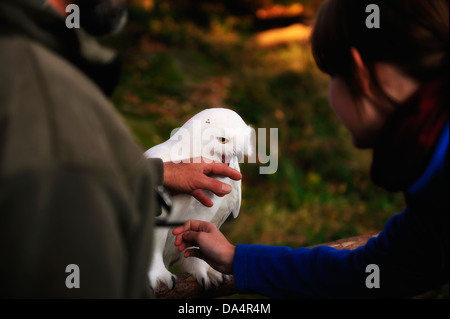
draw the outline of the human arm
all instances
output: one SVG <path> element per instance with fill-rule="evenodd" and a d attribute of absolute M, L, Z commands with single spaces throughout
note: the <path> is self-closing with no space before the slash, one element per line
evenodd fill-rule
<path fill-rule="evenodd" d="M 293 249 L 286 247 L 281 247 L 257 245 L 231 245 L 214 224 L 208 222 L 193 220 L 189 220 L 185 224 L 174 229 L 173 233 L 176 237 L 175 244 L 180 252 L 187 249 L 184 254 L 185 258 L 197 257 L 203 259 L 215 269 L 226 274 L 234 274 L 237 290 L 243 293 L 258 293 L 273 297 L 301 297 L 301 292 L 295 290 L 309 290 L 306 288 L 302 288 L 299 282 L 304 281 L 307 288 L 311 282 L 313 286 L 321 286 L 320 282 L 313 282 L 321 277 L 319 266 L 317 270 L 298 267 L 302 262 L 300 256 L 312 253 L 306 258 L 320 260 L 328 259 L 333 264 L 332 259 L 346 259 L 348 255 L 347 251 L 339 256 L 333 256 L 333 252 L 340 252 L 329 247 L 319 247 L 313 250 L 307 248 Z M 307 296 L 308 292 L 302 296 Z"/>
<path fill-rule="evenodd" d="M 204 223 L 204 227 L 192 226 L 196 222 L 189 222 L 173 231 L 178 235 L 175 243 L 180 250 L 192 246 L 199 246 L 201 250 L 187 250 L 185 257 L 195 256 L 204 259 L 215 269 L 232 269 L 237 291 L 241 293 L 257 293 L 276 298 L 393 298 L 410 297 L 434 288 L 448 280 L 448 254 L 438 236 L 430 234 L 424 239 L 416 227 L 420 228 L 425 225 L 419 224 L 415 215 L 406 209 L 404 212 L 393 217 L 387 224 L 384 230 L 378 237 L 370 239 L 366 245 L 355 250 L 338 250 L 332 247 L 322 246 L 311 248 L 300 248 L 294 249 L 287 247 L 239 244 L 234 249 L 234 254 L 227 254 L 223 247 L 229 245 L 220 232 Z M 380 286 L 371 288 L 367 283 L 376 279 L 370 275 L 378 276 Z M 448 215 L 440 215 L 443 220 L 437 220 L 435 224 L 448 225 Z M 376 265 L 379 269 L 378 274 L 373 274 L 369 265 Z"/>

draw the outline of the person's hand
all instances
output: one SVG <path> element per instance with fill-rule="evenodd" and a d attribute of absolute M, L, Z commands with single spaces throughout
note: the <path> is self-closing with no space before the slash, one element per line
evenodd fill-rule
<path fill-rule="evenodd" d="M 229 243 L 225 237 L 213 223 L 195 220 L 188 220 L 185 224 L 174 229 L 172 233 L 176 236 L 175 244 L 180 252 L 187 249 L 184 254 L 184 258 L 192 257 L 196 257 L 204 260 L 214 269 L 224 274 L 233 274 L 233 264 L 235 252 L 235 246 Z"/>
<path fill-rule="evenodd" d="M 239 180 L 243 177 L 240 172 L 224 164 L 201 158 L 200 160 L 193 160 L 189 163 L 176 163 L 168 162 L 164 163 L 164 186 L 168 189 L 171 194 L 185 193 L 190 194 L 207 207 L 213 206 L 213 203 L 202 190 L 208 190 L 221 197 L 231 192 L 231 186 L 227 184 L 210 177 L 210 175 L 215 175 L 224 177 L 228 177 L 234 180 Z"/>

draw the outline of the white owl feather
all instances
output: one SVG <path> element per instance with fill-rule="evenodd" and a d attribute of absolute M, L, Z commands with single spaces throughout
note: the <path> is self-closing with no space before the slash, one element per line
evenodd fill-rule
<path fill-rule="evenodd" d="M 205 110 L 197 114 L 188 121 L 168 140 L 149 149 L 145 154 L 149 158 L 160 158 L 165 162 L 178 162 L 202 157 L 218 162 L 222 162 L 239 171 L 239 161 L 246 155 L 251 155 L 253 151 L 252 139 L 253 129 L 245 124 L 241 117 L 234 111 L 222 108 L 214 108 Z M 172 234 L 173 228 L 159 227 L 155 230 L 153 255 L 149 274 L 150 284 L 154 290 L 160 283 L 165 283 L 171 290 L 175 283 L 175 277 L 167 268 L 176 263 L 181 263 L 181 270 L 194 276 L 198 282 L 206 288 L 212 284 L 217 285 L 223 280 L 224 276 L 210 267 L 206 262 L 197 258 L 182 258 L 184 252 L 180 253 L 174 245 L 175 238 Z M 194 219 L 212 222 L 219 228 L 231 213 L 235 219 L 239 213 L 241 202 L 241 181 L 235 181 L 225 177 L 214 176 L 218 180 L 231 185 L 233 191 L 221 198 L 208 191 L 204 191 L 212 201 L 214 205 L 210 208 L 203 205 L 190 195 L 182 194 L 174 196 L 172 210 L 168 217 L 166 211 L 162 216 L 172 222 L 178 222 Z"/>

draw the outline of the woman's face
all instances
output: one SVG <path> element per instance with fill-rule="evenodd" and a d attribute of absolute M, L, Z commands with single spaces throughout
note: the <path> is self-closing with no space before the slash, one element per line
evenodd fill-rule
<path fill-rule="evenodd" d="M 417 81 L 405 75 L 395 66 L 385 63 L 375 63 L 374 70 L 378 83 L 390 101 L 385 98 L 381 98 L 372 92 L 370 82 L 370 78 L 361 65 L 359 72 L 360 76 L 358 80 L 365 83 L 359 83 L 361 87 L 366 87 L 364 94 L 352 94 L 346 82 L 341 77 L 337 76 L 331 78 L 329 84 L 329 99 L 331 107 L 350 132 L 352 136 L 354 145 L 359 148 L 372 148 L 383 130 L 387 121 L 398 106 L 405 102 L 421 85 Z"/>
<path fill-rule="evenodd" d="M 359 148 L 369 148 L 374 146 L 376 140 L 381 133 L 384 125 L 388 119 L 388 114 L 372 100 L 366 97 L 355 98 L 351 93 L 347 84 L 341 77 L 337 76 L 331 78 L 329 84 L 329 101 L 332 108 L 337 115 L 350 132 L 355 146 Z"/>

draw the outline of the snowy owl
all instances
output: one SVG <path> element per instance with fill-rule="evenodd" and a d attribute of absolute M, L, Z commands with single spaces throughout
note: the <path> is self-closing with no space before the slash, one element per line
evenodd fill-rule
<path fill-rule="evenodd" d="M 239 171 L 239 162 L 245 154 L 250 156 L 253 152 L 252 137 L 254 133 L 252 128 L 246 124 L 238 114 L 232 110 L 221 108 L 214 108 L 205 110 L 195 115 L 173 134 L 170 139 L 145 151 L 145 156 L 151 158 L 160 158 L 165 162 L 179 162 L 202 157 L 208 159 L 224 163 Z M 174 245 L 175 238 L 172 234 L 173 228 L 163 227 L 157 227 L 155 230 L 152 262 L 149 272 L 150 284 L 154 290 L 160 282 L 166 284 L 170 290 L 175 286 L 175 277 L 167 268 L 176 263 L 180 264 L 181 270 L 194 276 L 200 285 L 206 289 L 212 284 L 218 286 L 225 277 L 199 258 L 183 258 L 183 252 L 180 253 Z M 204 191 L 214 204 L 211 208 L 203 205 L 190 195 L 184 194 L 175 195 L 172 200 L 173 204 L 169 217 L 164 211 L 162 217 L 168 218 L 170 222 L 183 222 L 190 219 L 195 219 L 215 223 L 219 228 L 231 213 L 235 219 L 238 215 L 241 202 L 241 182 L 222 177 L 213 177 L 232 186 L 232 191 L 223 197 L 219 197 L 210 192 Z"/>

